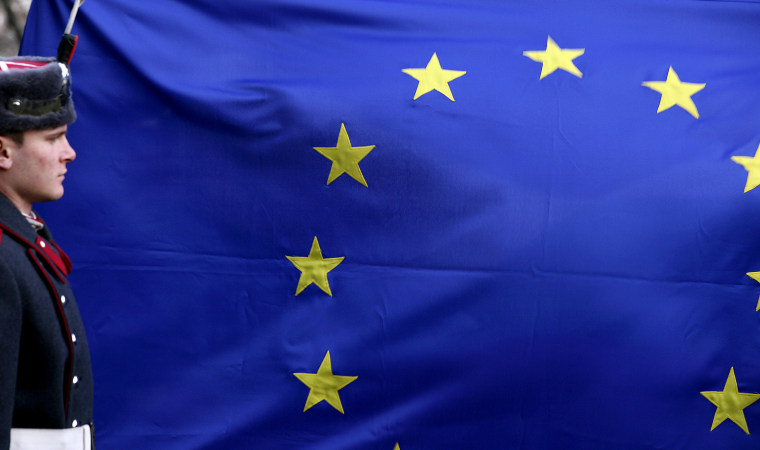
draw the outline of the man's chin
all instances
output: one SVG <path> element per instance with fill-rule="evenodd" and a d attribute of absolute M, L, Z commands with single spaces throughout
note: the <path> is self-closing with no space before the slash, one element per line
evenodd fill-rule
<path fill-rule="evenodd" d="M 62 187 L 60 190 L 54 193 L 49 193 L 48 195 L 42 196 L 36 199 L 33 203 L 42 203 L 56 201 L 62 198 L 64 193 L 64 191 Z"/>

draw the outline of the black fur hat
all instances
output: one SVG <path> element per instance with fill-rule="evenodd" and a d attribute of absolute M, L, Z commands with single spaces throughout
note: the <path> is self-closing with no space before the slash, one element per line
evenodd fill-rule
<path fill-rule="evenodd" d="M 55 58 L 35 57 L 14 57 L 10 58 L 0 58 L 0 135 L 35 129 L 48 129 L 71 123 L 76 119 L 76 114 L 71 96 L 71 80 L 68 66 L 60 62 Z"/>

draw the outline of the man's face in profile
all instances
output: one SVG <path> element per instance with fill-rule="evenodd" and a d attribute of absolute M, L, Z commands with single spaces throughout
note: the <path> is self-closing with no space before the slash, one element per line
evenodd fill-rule
<path fill-rule="evenodd" d="M 62 197 L 64 190 L 62 185 L 66 171 L 66 164 L 74 160 L 77 155 L 66 139 L 67 124 L 56 128 L 25 131 L 22 144 L 20 144 L 4 137 L 3 144 L 8 149 L 6 155 L 10 164 L 6 168 L 4 193 L 21 211 L 29 212 L 33 203 L 57 200 Z"/>

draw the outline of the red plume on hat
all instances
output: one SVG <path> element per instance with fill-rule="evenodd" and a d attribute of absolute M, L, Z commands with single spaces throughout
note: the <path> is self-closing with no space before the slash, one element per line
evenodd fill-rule
<path fill-rule="evenodd" d="M 68 65 L 73 55 L 78 37 L 70 34 L 71 29 L 79 7 L 84 0 L 76 0 L 58 50 L 57 57 L 22 56 L 7 58 L 0 58 L 0 136 L 33 129 L 46 129 L 72 123 L 76 118 L 76 114 L 71 96 L 71 77 Z"/>

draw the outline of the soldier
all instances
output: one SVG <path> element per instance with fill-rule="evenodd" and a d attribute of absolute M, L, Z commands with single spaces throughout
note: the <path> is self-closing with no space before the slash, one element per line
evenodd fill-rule
<path fill-rule="evenodd" d="M 33 209 L 33 203 L 57 200 L 64 194 L 63 183 L 67 165 L 77 157 L 66 137 L 68 126 L 76 117 L 70 89 L 69 59 L 32 57 L 0 58 L 0 449 L 93 449 L 93 385 L 89 351 L 82 320 L 68 280 L 72 267 L 69 258 L 55 242 L 48 227 Z"/>

